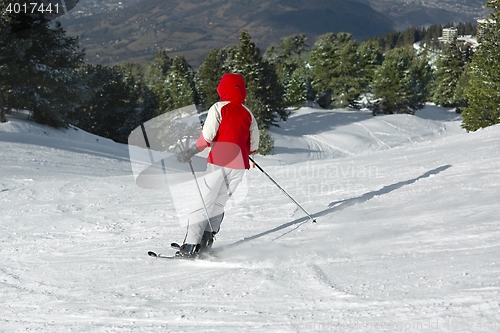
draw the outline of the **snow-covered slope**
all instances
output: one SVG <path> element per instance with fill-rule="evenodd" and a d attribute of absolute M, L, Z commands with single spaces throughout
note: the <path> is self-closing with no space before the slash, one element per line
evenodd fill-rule
<path fill-rule="evenodd" d="M 135 185 L 125 147 L 74 129 L 59 131 L 15 119 L 0 125 L 0 302 L 0 332 L 235 332 L 492 332 L 500 330 L 500 223 L 498 219 L 500 178 L 499 125 L 472 133 L 462 132 L 453 111 L 429 106 L 416 117 L 404 115 L 372 117 L 360 112 L 305 109 L 297 111 L 282 128 L 274 131 L 276 154 L 268 158 L 256 157 L 266 170 L 319 221 L 314 225 L 255 168 L 248 171 L 249 192 L 244 203 L 228 212 L 214 247 L 220 250 L 218 261 L 161 261 L 146 256 L 148 249 L 169 254 L 168 243 L 183 240 L 183 231 L 176 221 L 172 201 L 165 191 L 142 189 Z"/>
<path fill-rule="evenodd" d="M 453 109 L 444 109 L 428 104 L 424 110 L 418 112 L 418 117 L 405 114 L 373 117 L 371 111 L 364 111 L 340 110 L 330 111 L 314 108 L 303 108 L 292 112 L 286 123 L 281 123 L 279 128 L 272 128 L 271 130 L 275 143 L 274 156 L 268 159 L 288 164 L 297 161 L 362 155 L 396 147 L 410 143 L 426 141 L 442 136 L 464 132 L 460 128 L 459 117 Z"/>

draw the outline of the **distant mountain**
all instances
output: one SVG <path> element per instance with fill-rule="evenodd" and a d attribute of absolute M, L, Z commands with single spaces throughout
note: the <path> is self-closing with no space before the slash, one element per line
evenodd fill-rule
<path fill-rule="evenodd" d="M 450 22 L 471 22 L 486 16 L 488 12 L 484 7 L 486 0 L 385 0 L 356 0 L 369 5 L 378 12 L 384 13 L 395 21 L 395 29 L 402 30 L 410 26 L 424 26 L 438 23 L 442 24 Z"/>
<path fill-rule="evenodd" d="M 362 39 L 392 30 L 393 20 L 377 12 L 368 5 L 352 1 L 338 0 L 166 0 L 144 0 L 136 4 L 113 12 L 62 21 L 69 34 L 80 36 L 81 44 L 86 50 L 88 61 L 96 63 L 113 63 L 125 60 L 141 62 L 152 59 L 158 50 L 164 49 L 173 54 L 183 53 L 189 62 L 195 66 L 199 64 L 210 49 L 237 43 L 240 31 L 244 29 L 249 31 L 254 41 L 263 49 L 274 43 L 278 43 L 281 37 L 295 33 L 305 32 L 312 45 L 316 36 L 323 33 L 345 31 L 353 33 L 355 38 Z"/>
<path fill-rule="evenodd" d="M 70 35 L 79 35 L 82 46 L 86 49 L 87 61 L 94 63 L 109 64 L 124 61 L 130 61 L 142 63 L 152 59 L 159 50 L 167 50 L 169 55 L 184 54 L 189 63 L 195 66 L 199 65 L 210 49 L 236 44 L 241 30 L 248 30 L 256 44 L 263 49 L 279 42 L 280 38 L 295 33 L 306 33 L 311 46 L 318 35 L 328 32 L 350 32 L 358 41 L 372 36 L 385 34 L 401 23 L 391 11 L 384 15 L 372 8 L 378 8 L 365 0 L 365 3 L 349 0 L 149 0 L 141 1 L 106 13 L 62 20 L 63 25 Z M 432 10 L 428 12 L 423 11 L 418 14 L 423 24 L 446 17 L 443 12 Z M 451 18 L 454 14 L 447 12 Z"/>

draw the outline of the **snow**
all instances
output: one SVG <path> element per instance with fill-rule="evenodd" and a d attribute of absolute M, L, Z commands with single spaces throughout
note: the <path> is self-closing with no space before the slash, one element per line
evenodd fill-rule
<path fill-rule="evenodd" d="M 247 172 L 248 193 L 244 202 L 228 212 L 214 246 L 221 251 L 215 261 L 165 261 L 146 256 L 148 249 L 169 254 L 169 242 L 183 240 L 184 231 L 176 220 L 172 199 L 165 190 L 148 190 L 135 185 L 127 147 L 76 129 L 56 130 L 8 116 L 9 123 L 0 124 L 0 231 L 0 332 L 272 332 L 492 332 L 500 330 L 500 224 L 498 220 L 500 178 L 499 125 L 469 134 L 460 128 L 460 117 L 452 110 L 429 105 L 415 115 L 382 115 L 374 117 L 363 111 L 304 108 L 293 112 L 288 122 L 271 132 L 276 141 L 275 155 L 255 158 L 319 223 L 314 224 L 256 168 Z"/>

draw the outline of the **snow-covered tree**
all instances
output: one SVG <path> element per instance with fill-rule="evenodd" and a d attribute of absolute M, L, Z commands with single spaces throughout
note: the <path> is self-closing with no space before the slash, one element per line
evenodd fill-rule
<path fill-rule="evenodd" d="M 270 46 L 262 57 L 276 68 L 276 72 L 280 83 L 284 89 L 284 102 L 286 107 L 297 106 L 307 101 L 311 89 L 310 84 L 310 79 L 305 63 L 302 58 L 303 52 L 308 48 L 307 39 L 305 34 L 295 34 L 281 38 L 279 46 Z"/>
<path fill-rule="evenodd" d="M 10 19 L 7 13 L 4 9 L 7 3 L 5 0 L 0 0 L 0 49 L 5 49 L 7 41 L 10 30 Z M 5 55 L 0 52 L 0 82 L 3 82 L 7 73 L 8 67 L 5 60 Z M 0 122 L 6 122 L 5 110 L 3 96 L 4 84 L 0 83 Z"/>
<path fill-rule="evenodd" d="M 167 111 L 173 110 L 193 104 L 197 104 L 197 99 L 194 81 L 194 72 L 183 56 L 178 56 L 173 59 L 171 68 L 164 81 L 168 94 L 168 98 L 166 102 L 167 107 Z"/>
<path fill-rule="evenodd" d="M 287 81 L 284 87 L 285 91 L 284 100 L 287 106 L 295 106 L 297 107 L 306 102 L 310 91 L 310 81 L 308 77 L 306 68 L 303 66 L 297 68 L 292 72 L 290 77 Z"/>
<path fill-rule="evenodd" d="M 168 57 L 165 51 L 160 51 L 153 60 L 147 63 L 144 67 L 144 78 L 146 86 L 152 91 L 157 101 L 157 108 L 154 115 L 159 115 L 165 112 L 169 109 L 168 101 L 170 100 L 169 90 L 165 83 L 168 74 L 172 65 L 172 59 Z"/>
<path fill-rule="evenodd" d="M 137 63 L 122 63 L 115 66 L 116 70 L 122 75 L 124 84 L 126 85 L 131 92 L 129 99 L 130 103 L 135 105 L 139 118 L 135 117 L 132 117 L 126 120 L 131 122 L 134 129 L 138 124 L 138 119 L 142 122 L 147 121 L 157 115 L 158 105 L 158 101 L 153 91 L 147 85 L 145 81 L 145 74 L 144 67 Z"/>
<path fill-rule="evenodd" d="M 5 103 L 9 108 L 26 109 L 32 111 L 32 117 L 35 121 L 57 127 L 67 125 L 67 112 L 77 107 L 86 96 L 87 88 L 82 82 L 77 70 L 83 63 L 84 53 L 79 50 L 78 38 L 68 37 L 59 22 L 49 23 L 42 15 L 21 13 L 8 16 L 3 9 L 8 2 L 1 0 L 2 14 L 0 28 L 0 37 L 2 45 L 0 49 L 0 76 L 2 80 L 1 89 L 5 98 Z"/>
<path fill-rule="evenodd" d="M 361 77 L 356 41 L 351 39 L 352 35 L 348 33 L 328 33 L 319 36 L 310 54 L 310 64 L 313 68 L 312 80 L 312 86 L 319 94 L 327 97 L 321 106 L 328 107 L 330 103 L 337 107 L 355 106 L 355 101 L 359 96 L 361 92 Z"/>
<path fill-rule="evenodd" d="M 500 123 L 500 0 L 488 0 L 486 6 L 487 8 L 491 8 L 490 18 L 485 24 L 480 24 L 481 36 L 478 40 L 480 44 L 472 58 L 468 71 L 468 85 L 465 91 L 465 96 L 469 105 L 464 108 L 462 115 L 464 119 L 462 127 L 469 131 L 475 131 L 481 128 Z"/>
<path fill-rule="evenodd" d="M 280 41 L 280 46 L 282 50 L 285 57 L 290 58 L 294 57 L 294 54 L 296 59 L 296 63 L 300 63 L 303 52 L 308 48 L 307 38 L 305 34 L 301 33 L 302 34 L 293 34 L 289 36 L 283 37 Z"/>
<path fill-rule="evenodd" d="M 436 63 L 437 69 L 435 73 L 435 86 L 433 94 L 433 100 L 437 105 L 448 106 L 456 106 L 458 102 L 456 99 L 456 90 L 459 79 L 463 72 L 464 66 L 465 64 L 464 57 L 458 45 L 456 38 L 451 42 L 445 44 L 441 53 Z"/>
<path fill-rule="evenodd" d="M 372 39 L 361 42 L 356 51 L 358 55 L 359 63 L 361 88 L 362 93 L 372 92 L 371 86 L 373 81 L 376 69 L 382 64 L 384 59 L 381 45 L 378 41 Z"/>
<path fill-rule="evenodd" d="M 468 106 L 468 101 L 466 95 L 467 89 L 468 91 L 469 79 L 469 71 L 470 63 L 466 63 L 464 67 L 464 69 L 457 83 L 456 87 L 454 100 L 456 101 L 457 112 L 461 113 L 462 112 L 464 107 Z"/>
<path fill-rule="evenodd" d="M 274 141 L 268 131 L 264 128 L 260 128 L 259 148 L 258 152 L 262 155 L 269 155 L 274 147 Z"/>
<path fill-rule="evenodd" d="M 431 71 L 427 61 L 424 57 L 417 57 L 413 51 L 405 48 L 396 48 L 386 53 L 384 61 L 381 66 L 376 69 L 373 85 L 374 97 L 380 100 L 380 107 L 386 113 L 399 113 L 414 112 L 419 109 L 423 108 L 428 97 L 428 84 L 431 78 Z"/>
<path fill-rule="evenodd" d="M 140 111 L 137 106 L 140 93 L 135 88 L 136 82 L 134 77 L 126 74 L 126 70 L 120 66 L 115 66 L 111 67 L 99 65 L 87 65 L 81 70 L 82 74 L 85 79 L 88 86 L 92 87 L 92 93 L 88 101 L 75 110 L 71 115 L 72 122 L 76 126 L 94 134 L 114 140 L 118 142 L 126 143 L 130 132 L 143 121 Z"/>

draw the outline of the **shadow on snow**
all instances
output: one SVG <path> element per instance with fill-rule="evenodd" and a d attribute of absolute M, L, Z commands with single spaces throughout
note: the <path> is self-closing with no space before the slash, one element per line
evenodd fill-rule
<path fill-rule="evenodd" d="M 358 197 L 343 200 L 330 203 L 327 209 L 310 215 L 314 218 L 316 218 L 330 214 L 334 212 L 339 212 L 348 207 L 366 202 L 377 196 L 385 195 L 399 189 L 404 186 L 410 185 L 418 181 L 440 173 L 450 168 L 452 165 L 444 165 L 427 172 L 418 177 L 386 186 L 378 190 L 366 193 Z M 296 227 L 273 239 L 274 240 L 282 237 L 291 232 L 310 220 L 307 216 L 305 216 L 271 229 L 252 236 L 247 237 L 234 243 L 227 245 L 227 249 L 273 233 L 274 233 L 292 226 Z"/>

